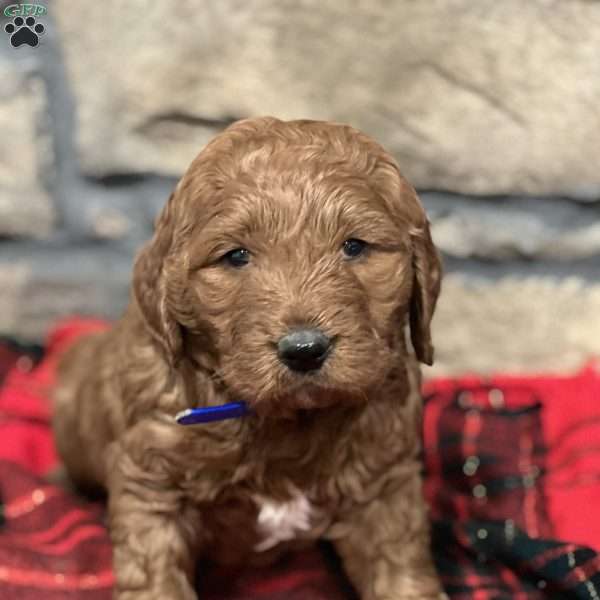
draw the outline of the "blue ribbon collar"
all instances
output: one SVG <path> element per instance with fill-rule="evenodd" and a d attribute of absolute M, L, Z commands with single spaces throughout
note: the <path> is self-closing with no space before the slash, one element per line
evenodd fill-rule
<path fill-rule="evenodd" d="M 252 413 L 245 402 L 232 402 L 221 405 L 187 409 L 178 413 L 175 417 L 176 422 L 181 425 L 191 425 L 244 417 Z"/>

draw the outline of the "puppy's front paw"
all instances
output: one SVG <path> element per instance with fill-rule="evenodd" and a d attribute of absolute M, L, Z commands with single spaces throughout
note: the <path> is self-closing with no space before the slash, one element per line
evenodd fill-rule
<path fill-rule="evenodd" d="M 405 576 L 400 578 L 384 579 L 376 580 L 372 590 L 372 595 L 368 595 L 362 600 L 448 600 L 447 595 L 443 592 L 440 584 L 436 576 L 432 575 L 422 576 Z"/>
<path fill-rule="evenodd" d="M 381 597 L 377 596 L 377 600 L 449 600 L 449 597 L 443 592 L 437 592 L 431 593 L 427 592 L 421 593 L 415 592 L 408 595 L 401 593 L 400 595 L 390 594 Z"/>
<path fill-rule="evenodd" d="M 130 591 L 124 592 L 115 592 L 113 595 L 113 600 L 197 600 L 196 595 L 174 595 L 174 593 L 168 592 L 167 593 L 160 591 L 144 591 L 146 592 L 138 591 L 134 592 Z"/>
<path fill-rule="evenodd" d="M 154 582 L 154 584 L 147 588 L 132 589 L 128 590 L 121 588 L 114 589 L 113 600 L 197 600 L 197 595 L 188 582 L 186 577 L 182 574 L 173 573 L 163 579 L 159 582 Z"/>
<path fill-rule="evenodd" d="M 163 570 L 158 568 L 154 571 L 149 572 L 143 568 L 139 561 L 133 560 L 131 555 L 126 557 L 116 550 L 115 555 L 116 586 L 113 595 L 113 600 L 197 600 L 197 596 L 184 572 L 173 568 Z"/>

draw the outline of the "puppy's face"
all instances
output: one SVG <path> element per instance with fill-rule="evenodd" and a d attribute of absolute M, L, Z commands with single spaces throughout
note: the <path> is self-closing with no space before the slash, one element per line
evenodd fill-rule
<path fill-rule="evenodd" d="M 292 125 L 273 121 L 275 132 L 260 126 L 240 131 L 232 143 L 212 143 L 192 166 L 175 193 L 169 221 L 173 229 L 161 271 L 166 296 L 161 313 L 186 329 L 200 341 L 197 363 L 219 375 L 233 398 L 246 401 L 258 411 L 273 413 L 361 400 L 405 354 L 404 325 L 412 309 L 417 334 L 428 336 L 429 322 L 439 287 L 439 264 L 433 247 L 425 247 L 420 258 L 415 251 L 415 235 L 424 236 L 424 246 L 431 245 L 426 221 L 413 191 L 381 155 L 381 149 L 349 128 L 322 124 Z"/>
<path fill-rule="evenodd" d="M 407 231 L 398 231 L 382 204 L 363 182 L 352 182 L 339 175 L 321 179 L 317 185 L 296 185 L 279 180 L 261 190 L 255 185 L 232 182 L 213 200 L 220 209 L 197 234 L 190 246 L 191 273 L 190 280 L 197 316 L 215 345 L 219 372 L 234 395 L 249 402 L 308 407 L 330 401 L 337 390 L 351 396 L 374 385 L 390 367 L 402 328 L 400 320 L 408 307 L 413 273 Z"/>

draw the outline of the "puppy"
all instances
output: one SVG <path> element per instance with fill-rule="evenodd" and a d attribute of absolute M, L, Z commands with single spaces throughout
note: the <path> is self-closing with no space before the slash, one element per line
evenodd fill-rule
<path fill-rule="evenodd" d="M 429 550 L 428 521 L 422 491 L 419 456 L 421 412 L 419 362 L 432 364 L 430 325 L 440 287 L 441 268 L 425 214 L 412 187 L 402 178 L 395 160 L 370 138 L 348 126 L 307 120 L 284 122 L 271 117 L 238 121 L 205 147 L 179 182 L 156 223 L 154 236 L 135 261 L 131 300 L 124 316 L 110 331 L 81 339 L 62 359 L 55 402 L 54 429 L 58 450 L 71 477 L 83 487 L 103 486 L 108 492 L 109 529 L 114 546 L 115 596 L 118 600 L 194 600 L 193 574 L 196 560 L 203 555 L 227 564 L 270 559 L 282 551 L 323 537 L 333 542 L 362 600 L 434 599 L 442 597 Z M 247 417 L 184 427 L 174 421 L 175 414 L 188 408 L 220 405 L 243 400 L 251 412 Z M 406 332 L 409 327 L 414 353 L 408 351 Z"/>

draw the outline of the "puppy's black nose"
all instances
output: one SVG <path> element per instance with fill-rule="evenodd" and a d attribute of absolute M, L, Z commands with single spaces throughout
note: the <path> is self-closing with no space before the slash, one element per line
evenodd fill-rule
<path fill-rule="evenodd" d="M 303 329 L 293 331 L 280 339 L 278 343 L 278 356 L 291 370 L 304 372 L 319 369 L 327 356 L 331 343 L 330 339 L 318 329 Z"/>

